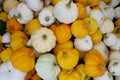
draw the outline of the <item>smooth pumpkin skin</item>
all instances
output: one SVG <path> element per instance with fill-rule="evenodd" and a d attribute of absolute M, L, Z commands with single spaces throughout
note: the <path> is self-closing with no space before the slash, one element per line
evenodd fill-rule
<path fill-rule="evenodd" d="M 76 49 L 63 49 L 59 51 L 57 55 L 57 59 L 58 63 L 62 69 L 71 69 L 75 67 L 78 63 L 80 55 L 80 52 Z"/>
<path fill-rule="evenodd" d="M 56 37 L 56 41 L 59 43 L 64 43 L 70 40 L 72 36 L 71 29 L 70 27 L 72 27 L 68 24 L 61 24 L 57 25 L 53 24 L 52 26 L 51 24 L 51 29 L 53 30 Z"/>
<path fill-rule="evenodd" d="M 23 25 L 18 22 L 15 18 L 12 18 L 8 20 L 6 25 L 7 29 L 10 33 L 13 33 L 17 31 L 22 31 L 23 29 Z"/>
<path fill-rule="evenodd" d="M 61 70 L 58 76 L 58 79 L 61 80 L 81 80 L 81 76 L 77 71 L 73 69 L 74 70 Z"/>
<path fill-rule="evenodd" d="M 32 49 L 30 49 L 32 48 L 22 47 L 14 51 L 12 55 L 11 56 L 10 60 L 15 68 L 23 72 L 28 72 L 32 70 L 34 68 L 35 64 L 35 56 Z"/>
<path fill-rule="evenodd" d="M 97 50 L 93 49 L 85 53 L 84 59 L 85 65 L 85 71 L 88 76 L 93 77 L 97 77 L 101 76 L 105 73 L 106 69 L 106 67 L 105 69 L 106 65 L 102 56 L 101 53 L 100 54 Z"/>

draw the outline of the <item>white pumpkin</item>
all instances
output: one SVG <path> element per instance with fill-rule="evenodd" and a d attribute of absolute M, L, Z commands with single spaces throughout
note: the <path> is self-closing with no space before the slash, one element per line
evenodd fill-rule
<path fill-rule="evenodd" d="M 11 33 L 7 32 L 3 34 L 2 37 L 2 43 L 10 43 L 11 39 L 10 34 Z"/>
<path fill-rule="evenodd" d="M 89 5 L 85 7 L 87 11 L 87 16 L 89 17 L 91 10 L 90 6 Z"/>
<path fill-rule="evenodd" d="M 112 60 L 109 62 L 108 69 L 110 72 L 111 74 L 112 72 L 112 75 L 116 76 L 120 76 L 120 60 L 114 59 L 116 60 Z"/>
<path fill-rule="evenodd" d="M 8 61 L 6 62 L 1 64 L 0 67 L 0 80 L 25 80 L 26 72 L 22 72 L 14 68 L 10 61 Z"/>
<path fill-rule="evenodd" d="M 91 9 L 90 13 L 90 17 L 94 18 L 97 22 L 98 23 L 98 27 L 102 27 L 101 26 L 103 22 L 105 17 L 103 11 L 102 11 L 98 9 Z"/>
<path fill-rule="evenodd" d="M 118 37 L 117 40 L 115 44 L 116 45 L 109 47 L 113 50 L 118 50 L 119 52 L 120 48 L 120 39 Z"/>
<path fill-rule="evenodd" d="M 95 77 L 94 80 L 113 80 L 113 76 L 107 71 L 104 73 L 105 74 L 99 77 Z"/>
<path fill-rule="evenodd" d="M 40 28 L 34 32 L 33 33 L 31 36 L 31 40 L 33 48 L 35 48 L 36 51 L 42 53 L 49 52 L 50 51 L 55 47 L 56 43 L 56 38 L 52 30 L 48 28 L 44 27 L 42 27 Z"/>
<path fill-rule="evenodd" d="M 30 8 L 31 9 L 36 12 L 40 11 L 40 9 L 41 11 L 44 6 L 44 4 L 42 0 L 25 0 L 26 3 Z"/>
<path fill-rule="evenodd" d="M 120 6 L 119 6 L 115 8 L 115 18 L 120 18 Z"/>
<path fill-rule="evenodd" d="M 87 36 L 81 39 L 79 38 L 75 38 L 74 40 L 74 44 L 75 48 L 81 51 L 87 51 L 91 49 L 93 45 L 91 38 L 88 34 Z"/>
<path fill-rule="evenodd" d="M 115 80 L 120 80 L 120 76 L 115 76 Z"/>
<path fill-rule="evenodd" d="M 105 44 L 101 41 L 98 43 L 93 45 L 93 48 L 99 51 L 102 55 L 106 64 L 108 63 L 109 52 L 108 49 Z"/>
<path fill-rule="evenodd" d="M 114 29 L 114 25 L 113 21 L 107 18 L 105 18 L 100 28 L 99 28 L 103 35 L 104 34 L 109 33 L 113 31 Z"/>
<path fill-rule="evenodd" d="M 16 10 L 17 6 L 16 6 L 10 10 L 8 14 L 8 17 L 9 19 L 13 17 L 13 16 L 17 16 L 18 15 L 18 11 Z"/>
<path fill-rule="evenodd" d="M 55 22 L 55 18 L 53 14 L 53 6 L 46 6 L 48 7 L 44 7 L 40 12 L 38 18 L 40 22 L 43 26 L 49 26 Z"/>
<path fill-rule="evenodd" d="M 56 58 L 53 54 L 49 53 L 45 53 L 47 54 L 40 55 L 37 60 L 35 67 L 35 69 L 37 72 L 37 73 L 42 79 L 47 80 L 54 80 L 56 78 L 60 71 L 60 68 L 58 64 L 57 63 Z"/>
<path fill-rule="evenodd" d="M 78 9 L 75 3 L 72 2 L 72 0 L 63 0 L 59 2 L 54 6 L 53 13 L 54 15 L 57 20 L 63 23 L 69 24 L 73 22 L 77 19 L 78 15 Z"/>
<path fill-rule="evenodd" d="M 113 50 L 115 51 L 111 51 L 109 57 L 109 61 L 116 60 L 116 59 L 120 59 L 120 51 Z"/>
<path fill-rule="evenodd" d="M 114 6 L 112 7 L 116 7 L 120 2 L 120 0 L 110 0 L 109 5 Z"/>
<path fill-rule="evenodd" d="M 103 43 L 104 41 L 105 45 L 110 47 L 115 45 L 117 41 L 117 38 L 115 34 L 111 33 L 106 33 L 108 34 L 105 34 L 103 38 Z"/>

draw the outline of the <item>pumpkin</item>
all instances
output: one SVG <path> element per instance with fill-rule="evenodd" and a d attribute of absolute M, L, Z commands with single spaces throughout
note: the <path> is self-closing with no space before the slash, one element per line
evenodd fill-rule
<path fill-rule="evenodd" d="M 72 36 L 71 30 L 70 27 L 72 27 L 68 24 L 67 24 L 53 25 L 55 24 L 51 25 L 51 28 L 53 31 L 56 37 L 56 41 L 59 43 L 64 43 L 70 40 Z M 55 30 L 53 30 L 53 29 L 54 29 Z"/>
<path fill-rule="evenodd" d="M 81 77 L 81 79 L 79 80 L 90 80 L 90 78 L 85 72 L 85 65 L 83 64 L 78 64 L 76 67 L 76 71 L 78 71 L 80 73 Z"/>
<path fill-rule="evenodd" d="M 117 7 L 113 10 L 115 10 L 115 18 L 120 18 L 120 7 Z"/>
<path fill-rule="evenodd" d="M 90 7 L 94 7 L 99 5 L 100 1 L 101 0 L 88 0 L 88 3 L 90 3 Z"/>
<path fill-rule="evenodd" d="M 67 24 L 69 24 L 73 22 L 77 19 L 78 15 L 78 9 L 75 3 L 71 0 L 65 1 L 67 0 L 64 0 L 59 2 L 54 6 L 53 11 L 53 13 L 56 19 L 61 22 Z M 72 12 L 72 13 L 71 14 L 71 12 Z"/>
<path fill-rule="evenodd" d="M 61 80 L 81 80 L 81 76 L 76 70 L 72 69 L 68 70 L 61 70 L 58 76 L 58 79 Z"/>
<path fill-rule="evenodd" d="M 32 35 L 33 32 L 41 27 L 41 24 L 37 18 L 35 18 L 33 19 L 26 24 L 24 30 L 24 32 L 28 34 L 28 35 Z"/>
<path fill-rule="evenodd" d="M 106 70 L 105 66 L 107 65 L 105 63 L 103 57 L 101 54 L 101 53 L 94 49 L 91 50 L 85 53 L 84 57 L 85 67 L 85 71 L 87 75 L 94 78 L 94 77 L 98 77 L 104 75 L 104 74 Z"/>
<path fill-rule="evenodd" d="M 0 20 L 3 20 L 1 21 L 7 22 L 8 16 L 9 15 L 5 12 L 0 12 Z"/>
<path fill-rule="evenodd" d="M 11 33 L 11 38 L 10 45 L 13 50 L 15 50 L 19 48 L 24 46 L 24 42 L 25 44 L 28 40 L 28 38 L 26 34 L 21 31 L 18 31 L 14 32 L 12 35 Z"/>
<path fill-rule="evenodd" d="M 92 34 L 96 32 L 98 27 L 97 22 L 92 18 L 85 18 L 82 20 L 77 20 L 73 22 L 71 27 L 71 31 L 74 37 L 75 36 L 77 38 L 83 38 L 87 36 L 88 34 Z"/>
<path fill-rule="evenodd" d="M 89 17 L 93 18 L 97 21 L 98 25 L 98 27 L 101 27 L 102 23 L 103 23 L 105 16 L 103 12 L 102 10 L 101 12 L 101 10 L 97 8 L 98 9 L 94 8 L 92 9 L 91 9 Z M 96 14 L 97 14 L 97 15 L 96 16 Z"/>
<path fill-rule="evenodd" d="M 2 43 L 8 43 L 9 44 L 11 40 L 10 34 L 11 35 L 9 32 L 7 32 L 3 34 L 2 37 Z"/>
<path fill-rule="evenodd" d="M 3 62 L 7 62 L 10 58 L 11 54 L 12 56 L 13 50 L 9 47 L 5 49 L 0 53 L 0 56 Z"/>
<path fill-rule="evenodd" d="M 109 0 L 101 0 L 107 4 L 111 1 Z"/>
<path fill-rule="evenodd" d="M 114 23 L 112 22 L 113 21 L 107 18 L 105 18 L 100 28 L 99 28 L 102 33 L 103 34 L 112 32 L 114 29 Z"/>
<path fill-rule="evenodd" d="M 54 6 L 60 1 L 62 0 L 51 0 L 51 2 Z"/>
<path fill-rule="evenodd" d="M 38 52 L 43 53 L 51 51 L 55 46 L 56 44 L 56 38 L 52 30 L 48 28 L 42 27 L 38 29 L 39 30 L 34 31 L 32 35 L 31 36 L 31 40 L 33 48 Z"/>
<path fill-rule="evenodd" d="M 93 43 L 95 44 L 100 42 L 101 41 L 103 36 L 102 37 L 102 32 L 98 29 L 96 32 L 90 35 L 91 38 Z"/>
<path fill-rule="evenodd" d="M 73 47 L 73 42 L 70 40 L 64 43 L 59 44 L 61 43 L 57 43 L 55 47 L 53 48 L 53 52 L 56 56 L 58 52 L 63 49 L 68 48 L 72 49 Z"/>
<path fill-rule="evenodd" d="M 35 69 L 39 77 L 40 76 L 42 79 L 47 80 L 54 80 L 52 79 L 56 78 L 60 71 L 60 68 L 58 64 L 57 63 L 56 58 L 53 54 L 49 53 L 45 53 L 47 54 L 40 55 L 37 60 L 35 67 Z M 49 74 L 49 75 L 48 76 L 48 74 Z"/>
<path fill-rule="evenodd" d="M 88 50 L 92 49 L 93 44 L 90 36 L 88 34 L 86 37 L 79 39 L 81 38 L 75 38 L 74 40 L 74 44 L 75 48 L 79 50 L 80 51 L 90 51 Z"/>
<path fill-rule="evenodd" d="M 31 80 L 42 80 L 37 74 L 36 72 L 32 77 Z"/>
<path fill-rule="evenodd" d="M 10 62 L 11 61 L 13 66 L 17 69 L 23 72 L 28 72 L 32 70 L 34 68 L 35 64 L 35 55 L 32 49 L 30 48 L 24 47 L 20 47 L 22 48 L 19 48 L 13 52 L 13 53 L 10 58 Z"/>
<path fill-rule="evenodd" d="M 47 27 L 54 23 L 55 22 L 55 18 L 53 14 L 53 6 L 46 6 L 48 7 L 44 7 L 40 12 L 38 18 L 40 22 L 43 26 L 47 26 Z"/>
<path fill-rule="evenodd" d="M 8 20 L 6 25 L 8 32 L 13 33 L 16 31 L 22 31 L 23 29 L 23 25 L 18 22 L 15 18 L 12 18 Z"/>
<path fill-rule="evenodd" d="M 8 13 L 9 13 L 10 9 L 11 9 L 18 5 L 20 3 L 16 0 L 4 0 L 3 5 L 3 10 Z M 11 2 L 12 2 L 12 3 L 11 4 Z"/>
<path fill-rule="evenodd" d="M 110 72 L 110 74 L 111 72 L 113 76 L 120 76 L 120 68 L 119 70 L 120 64 L 120 60 L 118 59 L 114 59 L 116 60 L 112 60 L 109 62 L 108 69 Z"/>
<path fill-rule="evenodd" d="M 6 23 L 4 21 L 0 20 L 0 35 L 3 35 L 6 31 L 5 32 L 6 28 Z"/>
<path fill-rule="evenodd" d="M 42 11 L 42 9 L 44 5 L 42 0 L 25 0 L 26 3 L 30 8 L 31 9 L 36 12 L 39 12 L 41 9 Z"/>
<path fill-rule="evenodd" d="M 105 80 L 103 79 L 108 80 L 113 80 L 113 77 L 110 72 L 107 71 L 104 73 L 105 74 L 99 77 L 95 77 L 94 80 Z"/>
<path fill-rule="evenodd" d="M 75 67 L 78 63 L 80 55 L 80 53 L 77 49 L 73 48 L 74 49 L 64 49 L 60 50 L 57 54 L 57 59 L 58 63 L 62 69 L 71 69 Z"/>
<path fill-rule="evenodd" d="M 88 2 L 88 0 L 72 0 L 76 3 L 83 3 L 81 4 L 86 5 Z"/>
<path fill-rule="evenodd" d="M 118 50 L 119 52 L 120 48 L 120 39 L 118 38 L 115 44 L 116 45 L 110 46 L 111 50 Z"/>
<path fill-rule="evenodd" d="M 119 6 L 120 0 L 110 0 L 109 5 L 114 6 L 112 7 L 116 7 L 118 4 Z"/>
<path fill-rule="evenodd" d="M 120 51 L 114 50 L 115 51 L 111 51 L 109 57 L 109 61 L 115 60 L 119 60 L 120 55 Z"/>
<path fill-rule="evenodd" d="M 3 80 L 24 80 L 26 75 L 26 72 L 22 72 L 17 69 L 12 65 L 11 61 L 7 61 L 7 62 L 1 64 L 0 67 L 0 79 Z"/>
<path fill-rule="evenodd" d="M 86 17 L 87 15 L 87 13 L 86 6 L 85 6 L 81 3 L 76 3 L 78 10 L 78 19 L 82 19 Z"/>

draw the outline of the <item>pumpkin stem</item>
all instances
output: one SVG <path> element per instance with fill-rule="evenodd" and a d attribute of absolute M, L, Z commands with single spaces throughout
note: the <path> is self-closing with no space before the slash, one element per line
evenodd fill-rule
<path fill-rule="evenodd" d="M 85 75 L 84 80 L 90 80 L 90 77 L 87 75 Z"/>
<path fill-rule="evenodd" d="M 116 33 L 120 33 L 120 29 L 119 27 L 116 31 Z"/>
<path fill-rule="evenodd" d="M 90 20 L 84 25 L 87 27 L 90 25 L 91 21 Z"/>
<path fill-rule="evenodd" d="M 89 1 L 88 3 L 87 3 L 83 6 L 86 7 L 90 5 Z"/>
<path fill-rule="evenodd" d="M 114 62 L 113 65 L 114 66 L 118 65 L 118 62 Z"/>
<path fill-rule="evenodd" d="M 110 77 L 115 73 L 113 72 L 111 73 L 110 71 L 108 74 L 108 77 Z"/>
<path fill-rule="evenodd" d="M 48 22 L 50 19 L 49 15 L 48 17 L 47 15 L 45 18 L 45 22 L 46 20 Z"/>
<path fill-rule="evenodd" d="M 105 66 L 101 65 L 100 64 L 100 68 L 105 68 Z"/>
<path fill-rule="evenodd" d="M 56 66 L 58 64 L 54 63 L 53 62 L 53 66 Z"/>
<path fill-rule="evenodd" d="M 69 69 L 68 71 L 67 69 L 67 73 L 70 73 L 68 74 L 72 73 L 73 69 Z"/>
<path fill-rule="evenodd" d="M 63 52 L 63 56 L 66 57 L 67 54 L 64 50 Z"/>
<path fill-rule="evenodd" d="M 69 0 L 69 1 L 66 5 L 67 8 L 70 8 L 71 6 L 71 4 L 72 0 Z"/>
<path fill-rule="evenodd" d="M 60 24 L 58 20 L 55 21 L 55 22 L 58 27 Z"/>
<path fill-rule="evenodd" d="M 32 46 L 26 45 L 28 44 L 23 41 L 22 42 L 23 46 L 24 46 L 28 48 L 34 48 Z"/>
<path fill-rule="evenodd" d="M 109 37 L 105 34 L 104 36 L 103 34 L 103 38 L 106 39 Z"/>
<path fill-rule="evenodd" d="M 42 35 L 43 40 L 47 40 L 47 35 L 45 34 Z"/>
<path fill-rule="evenodd" d="M 22 18 L 21 14 L 19 14 L 17 15 L 12 16 L 16 19 L 21 18 Z"/>

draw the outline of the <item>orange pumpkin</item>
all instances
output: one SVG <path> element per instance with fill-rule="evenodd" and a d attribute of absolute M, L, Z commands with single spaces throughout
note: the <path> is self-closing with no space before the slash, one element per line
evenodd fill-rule
<path fill-rule="evenodd" d="M 8 20 L 6 25 L 7 29 L 10 33 L 14 33 L 15 31 L 19 31 L 23 30 L 23 25 L 18 22 L 15 18 L 12 18 Z"/>
<path fill-rule="evenodd" d="M 63 49 L 59 51 L 57 55 L 57 59 L 58 63 L 62 69 L 71 69 L 75 67 L 78 63 L 80 55 L 80 52 L 76 49 Z"/>
<path fill-rule="evenodd" d="M 61 24 L 57 25 L 53 24 L 52 26 L 51 24 L 51 28 L 54 32 L 56 37 L 56 41 L 59 43 L 64 43 L 70 40 L 72 36 L 71 29 L 70 30 L 70 25 L 68 24 Z"/>
<path fill-rule="evenodd" d="M 30 49 L 32 48 L 22 47 L 14 51 L 10 58 L 11 61 L 14 67 L 19 70 L 23 72 L 28 72 L 32 70 L 34 68 L 35 64 L 35 56 L 32 49 Z"/>
<path fill-rule="evenodd" d="M 88 2 L 88 0 L 72 0 L 77 3 L 87 4 Z"/>
<path fill-rule="evenodd" d="M 97 77 L 101 76 L 105 73 L 106 69 L 106 67 L 105 69 L 106 65 L 104 61 L 103 56 L 102 57 L 101 53 L 94 49 L 91 50 L 85 53 L 84 59 L 85 65 L 85 71 L 88 76 L 93 77 Z"/>

